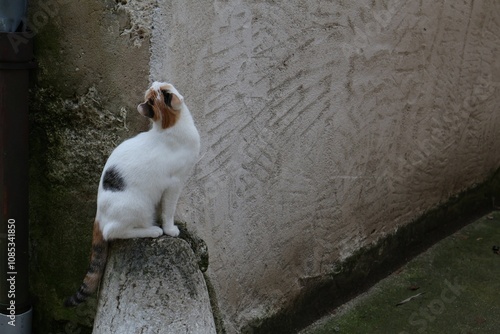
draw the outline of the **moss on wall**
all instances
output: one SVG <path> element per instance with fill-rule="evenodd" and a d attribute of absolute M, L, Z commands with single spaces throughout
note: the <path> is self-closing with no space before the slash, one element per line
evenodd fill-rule
<path fill-rule="evenodd" d="M 135 112 L 136 104 L 141 99 L 148 80 L 149 41 L 145 39 L 140 47 L 136 47 L 130 37 L 120 35 L 129 22 L 115 1 L 100 1 L 94 0 L 83 2 L 47 1 L 30 1 L 30 15 L 38 17 L 38 25 L 35 38 L 35 55 L 38 67 L 33 78 L 30 106 L 30 213 L 31 264 L 30 279 L 34 309 L 34 332 L 44 334 L 91 333 L 96 306 L 95 297 L 77 309 L 65 309 L 62 304 L 65 297 L 75 292 L 80 285 L 88 265 L 97 188 L 102 168 L 111 150 L 123 140 L 146 128 L 148 123 Z M 50 5 L 50 14 L 44 7 Z"/>
<path fill-rule="evenodd" d="M 38 88 L 32 108 L 31 123 L 30 203 L 31 211 L 32 271 L 31 280 L 33 292 L 36 297 L 35 306 L 35 317 L 41 333 L 48 333 L 64 324 L 64 334 L 74 325 L 67 325 L 66 320 L 91 328 L 96 303 L 90 303 L 77 310 L 66 310 L 62 308 L 63 297 L 77 288 L 88 265 L 88 256 L 90 249 L 91 230 L 95 211 L 95 195 L 101 169 L 107 156 L 119 139 L 118 132 L 108 130 L 122 127 L 123 119 L 99 108 L 99 97 L 95 89 L 91 88 L 87 94 L 75 100 L 62 99 L 53 89 Z"/>
<path fill-rule="evenodd" d="M 83 189 L 77 185 L 77 179 L 55 182 L 55 175 L 51 177 L 51 163 L 49 159 L 58 159 L 63 152 L 59 151 L 58 142 L 49 139 L 56 135 L 50 131 L 51 127 L 45 122 L 50 122 L 51 111 L 47 109 L 39 111 L 45 115 L 42 119 L 37 119 L 36 114 L 32 117 L 32 124 L 30 148 L 31 153 L 30 170 L 30 217 L 31 239 L 31 285 L 34 296 L 35 314 L 34 326 L 37 333 L 70 333 L 69 329 L 77 326 L 67 324 L 67 319 L 77 324 L 87 325 L 89 334 L 93 316 L 89 316 L 85 313 L 92 313 L 92 307 L 86 306 L 87 311 L 76 313 L 68 312 L 62 308 L 62 300 L 64 292 L 75 288 L 75 284 L 82 279 L 85 265 L 88 260 L 87 254 L 90 247 L 90 233 L 74 233 L 77 228 L 83 232 L 86 228 L 90 230 L 93 205 L 88 189 Z"/>

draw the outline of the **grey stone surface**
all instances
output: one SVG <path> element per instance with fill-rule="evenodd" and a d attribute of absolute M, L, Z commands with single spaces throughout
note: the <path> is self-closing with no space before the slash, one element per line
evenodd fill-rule
<path fill-rule="evenodd" d="M 141 239 L 119 240 L 112 243 L 107 266 L 101 287 L 98 307 L 93 334 L 109 334 L 193 333 L 208 334 L 216 332 L 205 281 L 197 263 L 197 260 L 189 244 L 182 239 L 163 236 L 157 239 Z"/>

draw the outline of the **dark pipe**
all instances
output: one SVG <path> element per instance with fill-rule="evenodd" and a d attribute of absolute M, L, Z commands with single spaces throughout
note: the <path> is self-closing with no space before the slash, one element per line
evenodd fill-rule
<path fill-rule="evenodd" d="M 28 104 L 29 70 L 34 67 L 33 58 L 33 44 L 27 33 L 0 33 L 0 204 L 0 317 L 0 333 L 27 333 L 21 330 L 23 314 L 31 313 L 31 307 L 28 276 L 29 270 L 29 249 L 28 158 Z"/>

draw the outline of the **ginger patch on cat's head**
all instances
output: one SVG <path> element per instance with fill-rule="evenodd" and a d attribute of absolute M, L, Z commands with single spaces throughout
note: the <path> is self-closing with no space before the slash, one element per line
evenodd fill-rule
<path fill-rule="evenodd" d="M 150 118 L 155 122 L 159 122 L 162 129 L 166 129 L 175 125 L 180 115 L 180 109 L 183 102 L 183 98 L 175 88 L 173 85 L 166 83 L 154 82 L 150 88 L 145 93 L 145 102 L 138 105 L 137 110 L 144 116 Z"/>

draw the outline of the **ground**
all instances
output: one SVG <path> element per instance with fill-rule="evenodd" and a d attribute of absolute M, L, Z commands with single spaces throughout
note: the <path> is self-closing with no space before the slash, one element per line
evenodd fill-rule
<path fill-rule="evenodd" d="M 440 242 L 408 263 L 365 293 L 354 300 L 334 311 L 327 317 L 301 332 L 303 334 L 345 333 L 350 334 L 382 334 L 437 333 L 441 334 L 476 333 L 500 333 L 500 254 L 495 246 L 500 246 L 500 212 L 496 211 L 481 218 Z"/>

